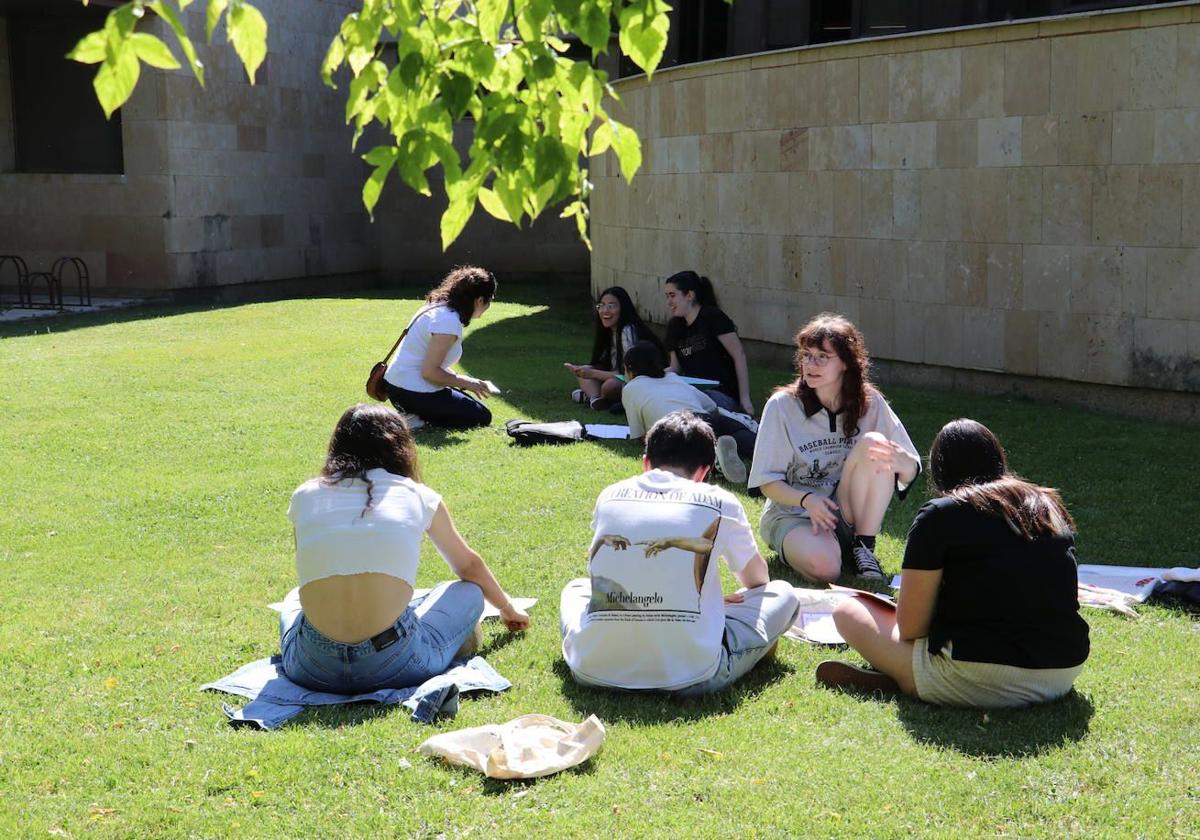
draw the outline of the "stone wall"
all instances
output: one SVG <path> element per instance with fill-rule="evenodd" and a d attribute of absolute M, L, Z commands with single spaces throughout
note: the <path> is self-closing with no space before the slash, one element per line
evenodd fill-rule
<path fill-rule="evenodd" d="M 342 92 L 327 89 L 318 78 L 319 61 L 343 16 L 357 5 L 349 0 L 266 0 L 258 4 L 270 22 L 269 55 L 252 87 L 233 51 L 218 35 L 212 47 L 204 46 L 203 14 L 192 11 L 186 18 L 207 70 L 206 87 L 201 88 L 187 69 L 162 73 L 143 66 L 141 82 L 121 113 L 125 165 L 123 175 L 31 174 L 11 172 L 11 127 L 6 128 L 8 86 L 0 75 L 0 210 L 0 253 L 20 252 L 35 269 L 63 254 L 82 255 L 91 269 L 94 290 L 130 292 L 176 292 L 211 286 L 375 271 L 378 251 L 359 197 L 366 167 L 350 149 L 350 131 L 344 124 Z M 149 29 L 173 44 L 160 22 L 150 22 Z M 0 66 L 7 73 L 7 57 L 0 52 Z M 338 280 L 330 279 L 324 288 L 337 288 Z M 0 51 L 8 40 L 0 32 Z"/>
<path fill-rule="evenodd" d="M 626 115 L 643 137 L 645 165 L 631 186 L 619 179 L 612 155 L 594 161 L 592 286 L 624 285 L 653 318 L 666 319 L 661 280 L 677 269 L 693 268 L 713 278 L 722 303 L 745 337 L 786 345 L 802 322 L 823 309 L 843 312 L 862 326 L 874 356 L 898 362 L 1195 393 L 1200 384 L 1200 5 L 1138 12 L 1102 13 L 794 50 L 687 66 L 617 83 Z"/>

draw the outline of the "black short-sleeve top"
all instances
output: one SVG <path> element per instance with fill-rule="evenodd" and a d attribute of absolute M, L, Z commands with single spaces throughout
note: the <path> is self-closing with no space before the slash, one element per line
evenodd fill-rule
<path fill-rule="evenodd" d="M 718 389 L 734 398 L 740 396 L 735 367 L 732 357 L 719 340 L 719 336 L 737 332 L 736 325 L 720 308 L 702 305 L 695 319 L 690 325 L 681 317 L 674 318 L 667 324 L 666 345 L 667 351 L 676 353 L 681 375 L 711 379 L 719 381 Z"/>
<path fill-rule="evenodd" d="M 929 633 L 929 652 L 938 653 L 950 641 L 954 659 L 1039 669 L 1072 667 L 1084 663 L 1089 653 L 1089 626 L 1079 614 L 1077 568 L 1073 535 L 1025 538 L 1003 518 L 980 511 L 949 496 L 925 503 L 909 530 L 903 563 L 903 569 L 942 570 L 942 578 Z"/>

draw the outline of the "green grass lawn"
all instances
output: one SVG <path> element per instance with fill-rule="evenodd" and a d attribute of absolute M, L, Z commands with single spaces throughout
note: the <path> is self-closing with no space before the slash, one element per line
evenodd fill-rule
<path fill-rule="evenodd" d="M 589 309 L 584 290 L 506 286 L 498 303 L 467 334 L 464 368 L 501 384 L 493 427 L 468 433 L 420 433 L 423 473 L 511 593 L 539 597 L 530 632 L 515 637 L 490 624 L 483 653 L 515 686 L 503 695 L 464 702 L 458 718 L 431 728 L 411 723 L 405 710 L 346 706 L 307 713 L 275 734 L 232 729 L 221 712 L 222 695 L 197 693 L 197 686 L 278 649 L 275 614 L 265 607 L 294 585 L 287 502 L 293 488 L 318 470 L 334 420 L 362 395 L 363 378 L 418 304 L 388 296 L 287 301 L 213 309 L 160 309 L 58 319 L 0 329 L 0 565 L 0 836 L 547 836 L 596 837 L 723 836 L 1200 836 L 1200 623 L 1185 611 L 1147 605 L 1136 621 L 1088 611 L 1094 651 L 1073 695 L 1047 708 L 992 714 L 931 708 L 906 699 L 883 702 L 822 690 L 812 670 L 829 652 L 791 643 L 727 694 L 698 700 L 608 694 L 574 686 L 558 652 L 557 601 L 563 583 L 584 573 L 591 507 L 601 487 L 641 469 L 637 445 L 618 443 L 515 449 L 500 428 L 507 418 L 590 418 L 565 398 L 572 385 L 560 362 L 584 360 L 590 346 Z M 998 431 L 1018 472 L 1060 488 L 1080 523 L 1080 561 L 1160 566 L 1200 561 L 1195 471 L 1200 459 L 1200 429 L 1105 417 L 1026 401 L 884 388 L 920 449 L 946 419 L 969 414 Z M 434 731 L 503 721 L 531 711 L 574 720 L 596 712 L 610 732 L 602 752 L 585 767 L 533 783 L 499 783 L 422 759 L 414 748 Z M 889 513 L 879 551 L 887 572 L 899 571 L 904 532 L 927 489 L 923 482 Z M 784 369 L 753 368 L 756 403 L 791 375 Z M 419 585 L 447 577 L 446 567 L 427 544 Z M 755 522 L 762 504 L 745 497 Z"/>

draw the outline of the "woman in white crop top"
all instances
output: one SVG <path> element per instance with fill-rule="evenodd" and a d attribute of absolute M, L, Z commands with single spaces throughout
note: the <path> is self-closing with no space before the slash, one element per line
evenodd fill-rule
<path fill-rule="evenodd" d="M 281 646 L 284 671 L 295 683 L 317 690 L 348 694 L 414 686 L 443 671 L 473 634 L 486 600 L 500 609 L 501 619 L 510 630 L 526 630 L 530 618 L 512 603 L 483 560 L 460 536 L 440 495 L 418 481 L 416 450 L 405 420 L 388 406 L 360 404 L 345 411 L 335 428 L 321 475 L 302 484 L 293 494 L 288 514 L 294 526 L 301 610 L 281 617 Z M 426 532 L 459 580 L 438 585 L 425 598 L 412 598 L 422 537 Z"/>
<path fill-rule="evenodd" d="M 474 319 L 480 318 L 490 305 L 497 291 L 497 280 L 488 270 L 473 266 L 463 266 L 450 271 L 438 286 L 427 294 L 424 305 L 418 310 L 385 373 L 389 399 L 399 410 L 416 416 L 429 423 L 446 428 L 465 429 L 488 425 L 491 421 L 491 411 L 478 399 L 468 396 L 468 392 L 480 398 L 488 398 L 489 392 L 486 381 L 454 372 L 450 369 L 461 359 L 463 330 Z"/>

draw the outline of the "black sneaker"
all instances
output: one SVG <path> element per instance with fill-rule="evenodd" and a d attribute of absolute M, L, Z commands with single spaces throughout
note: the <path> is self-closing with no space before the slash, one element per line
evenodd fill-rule
<path fill-rule="evenodd" d="M 878 560 L 872 550 L 864 545 L 858 544 L 853 547 L 852 552 L 857 576 L 867 579 L 877 579 L 882 580 L 884 576 Z"/>
<path fill-rule="evenodd" d="M 835 660 L 822 661 L 817 667 L 815 674 L 817 682 L 829 688 L 851 689 L 866 692 L 880 692 L 886 694 L 899 693 L 899 685 L 889 676 L 873 668 L 857 666 L 847 662 Z"/>

